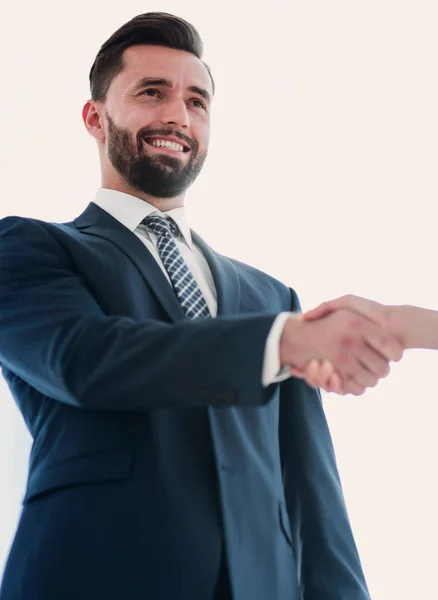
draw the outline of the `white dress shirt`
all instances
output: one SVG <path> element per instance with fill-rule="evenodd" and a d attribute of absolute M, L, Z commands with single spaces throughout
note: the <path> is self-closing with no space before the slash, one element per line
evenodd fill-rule
<path fill-rule="evenodd" d="M 100 187 L 93 202 L 130 230 L 141 240 L 156 260 L 171 285 L 169 276 L 162 262 L 157 249 L 157 236 L 142 223 L 146 216 L 154 213 L 158 215 L 163 213 L 153 206 L 137 197 L 115 190 Z M 175 239 L 177 246 L 200 288 L 204 296 L 212 317 L 217 317 L 217 296 L 214 281 L 208 264 L 204 256 L 192 239 L 186 216 L 186 210 L 184 206 L 164 212 L 175 221 L 179 228 L 182 236 Z M 281 334 L 286 321 L 292 312 L 282 312 L 276 318 L 269 333 L 265 347 L 262 375 L 262 383 L 265 387 L 272 383 L 281 381 L 291 376 L 288 367 L 281 368 L 279 356 L 279 346 Z"/>

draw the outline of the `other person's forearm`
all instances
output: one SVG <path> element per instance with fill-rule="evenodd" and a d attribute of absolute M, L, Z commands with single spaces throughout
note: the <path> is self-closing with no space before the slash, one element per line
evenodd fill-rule
<path fill-rule="evenodd" d="M 388 323 L 390 331 L 397 337 L 406 349 L 411 348 L 438 349 L 438 311 L 407 305 L 389 307 L 388 316 Z"/>

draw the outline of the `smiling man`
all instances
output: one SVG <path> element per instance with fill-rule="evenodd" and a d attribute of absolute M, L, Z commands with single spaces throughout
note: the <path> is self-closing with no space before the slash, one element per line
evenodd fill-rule
<path fill-rule="evenodd" d="M 99 145 L 104 187 L 130 193 L 135 189 L 139 197 L 166 198 L 161 204 L 166 210 L 181 205 L 181 196 L 194 181 L 200 172 L 206 158 L 209 139 L 209 111 L 213 92 L 211 79 L 206 68 L 194 54 L 178 52 L 171 48 L 153 45 L 134 45 L 123 52 L 124 70 L 113 82 L 106 94 L 105 113 L 103 117 L 100 104 L 94 101 L 88 102 L 84 108 L 83 115 L 89 132 L 99 141 L 104 142 L 107 135 L 107 145 Z M 102 90 L 97 89 L 93 95 L 95 99 L 102 99 Z M 169 105 L 171 114 L 166 114 L 165 122 L 160 119 L 163 110 L 169 113 Z M 146 64 L 150 73 L 155 75 L 144 77 Z M 102 117 L 106 127 L 98 130 Z M 180 124 L 178 129 L 169 125 L 173 122 Z M 178 101 L 183 94 L 185 103 Z"/>
<path fill-rule="evenodd" d="M 199 174 L 207 155 L 214 84 L 210 71 L 202 60 L 202 43 L 196 30 L 184 20 L 163 13 L 146 13 L 125 24 L 101 47 L 90 73 L 91 97 L 82 110 L 85 127 L 97 143 L 103 183 L 95 198 L 75 221 L 61 224 L 14 216 L 0 220 L 0 359 L 1 369 L 34 440 L 22 513 L 6 568 L 0 595 L 2 600 L 364 600 L 370 599 L 346 511 L 330 435 L 318 392 L 290 374 L 291 367 L 304 370 L 311 360 L 330 360 L 346 379 L 349 393 L 358 393 L 388 373 L 388 362 L 400 359 L 402 348 L 379 324 L 345 309 L 309 323 L 293 314 L 301 309 L 295 291 L 259 270 L 214 252 L 189 226 L 184 209 L 185 192 Z"/>

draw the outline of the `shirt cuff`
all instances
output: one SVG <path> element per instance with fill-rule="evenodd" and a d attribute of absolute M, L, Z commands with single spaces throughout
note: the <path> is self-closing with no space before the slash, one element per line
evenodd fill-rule
<path fill-rule="evenodd" d="M 280 365 L 280 340 L 284 326 L 288 318 L 296 313 L 289 312 L 282 312 L 277 317 L 272 325 L 266 342 L 262 375 L 262 384 L 266 387 L 271 384 L 280 382 L 285 380 L 291 376 L 289 365 Z"/>

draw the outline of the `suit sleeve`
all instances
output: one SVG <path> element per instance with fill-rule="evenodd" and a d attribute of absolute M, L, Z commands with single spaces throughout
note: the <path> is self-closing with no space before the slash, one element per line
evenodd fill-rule
<path fill-rule="evenodd" d="M 171 324 L 151 319 L 139 321 L 129 317 L 109 316 L 104 313 L 75 269 L 66 251 L 53 236 L 43 222 L 17 217 L 9 217 L 0 221 L 0 363 L 41 393 L 61 402 L 84 408 L 110 410 L 143 410 L 154 408 L 242 405 L 260 405 L 269 400 L 274 386 L 264 389 L 261 381 L 265 343 L 276 316 L 263 314 L 234 316 L 203 320 L 185 320 Z"/>
<path fill-rule="evenodd" d="M 344 598 L 351 600 L 370 600 L 360 560 L 347 513 L 333 445 L 319 391 L 310 387 L 302 380 L 293 377 L 281 384 L 280 401 L 279 438 L 284 489 L 302 590 L 304 600 L 337 600 Z M 298 297 L 292 289 L 292 311 L 300 310 Z"/>

